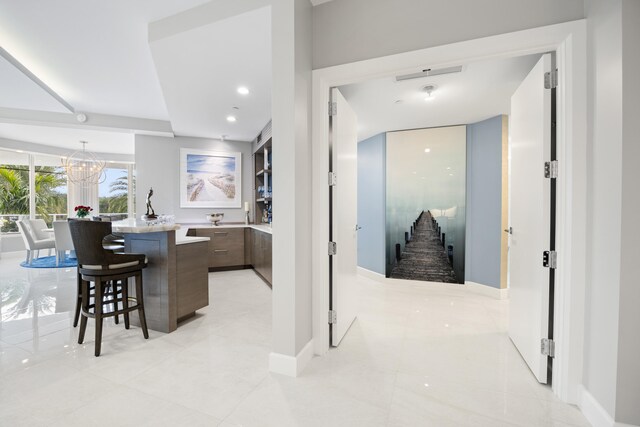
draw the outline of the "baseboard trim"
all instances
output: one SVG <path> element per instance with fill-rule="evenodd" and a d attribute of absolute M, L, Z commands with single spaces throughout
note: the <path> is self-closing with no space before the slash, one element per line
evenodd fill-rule
<path fill-rule="evenodd" d="M 616 423 L 612 417 L 609 414 L 583 385 L 578 385 L 578 393 L 579 401 L 578 405 L 580 409 L 585 417 L 593 427 L 633 427 L 629 425 L 621 423 Z"/>
<path fill-rule="evenodd" d="M 473 291 L 475 293 L 486 296 L 501 300 L 508 299 L 508 289 L 500 289 L 470 281 L 465 281 L 465 286 L 467 286 L 469 290 Z"/>
<path fill-rule="evenodd" d="M 378 273 L 358 266 L 357 269 L 358 274 L 373 280 L 380 282 L 384 282 L 386 278 L 385 275 L 381 274 Z"/>
<path fill-rule="evenodd" d="M 314 355 L 314 351 L 313 340 L 310 340 L 295 357 L 279 353 L 271 352 L 269 358 L 269 368 L 270 372 L 293 377 L 297 377 L 304 369 Z"/>

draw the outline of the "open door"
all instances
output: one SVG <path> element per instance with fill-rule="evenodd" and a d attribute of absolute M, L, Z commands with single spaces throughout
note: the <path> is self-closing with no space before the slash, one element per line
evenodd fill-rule
<path fill-rule="evenodd" d="M 357 170 L 357 122 L 356 115 L 337 88 L 332 88 L 331 95 L 330 124 L 331 128 L 330 157 L 331 161 L 330 188 L 330 242 L 335 244 L 335 254 L 330 256 L 330 339 L 332 347 L 338 345 L 355 319 L 357 312 Z"/>
<path fill-rule="evenodd" d="M 511 160 L 510 193 L 510 224 L 512 232 L 509 253 L 510 296 L 509 323 L 509 336 L 540 383 L 551 383 L 551 360 L 542 347 L 552 338 L 553 326 L 553 270 L 543 265 L 543 253 L 554 249 L 555 210 L 555 179 L 545 178 L 545 163 L 555 159 L 555 138 L 552 133 L 552 115 L 556 111 L 551 107 L 555 101 L 555 89 L 546 89 L 545 76 L 552 68 L 551 54 L 544 54 L 511 98 L 511 111 L 509 131 L 509 145 Z"/>

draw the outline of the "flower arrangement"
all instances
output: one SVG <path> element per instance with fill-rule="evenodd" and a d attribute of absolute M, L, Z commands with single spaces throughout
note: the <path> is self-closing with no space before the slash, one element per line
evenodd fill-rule
<path fill-rule="evenodd" d="M 93 209 L 89 206 L 85 206 L 79 205 L 74 208 L 74 210 L 76 213 L 77 217 L 82 218 L 83 218 L 89 215 L 89 214 Z"/>

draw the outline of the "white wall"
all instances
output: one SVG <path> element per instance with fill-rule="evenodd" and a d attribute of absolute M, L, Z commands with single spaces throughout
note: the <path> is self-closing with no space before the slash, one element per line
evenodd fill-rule
<path fill-rule="evenodd" d="M 314 69 L 451 43 L 579 19 L 583 19 L 583 0 L 481 0 L 449 0 L 445 1 L 423 0 L 338 0 L 315 6 L 313 13 L 313 65 Z"/>
<path fill-rule="evenodd" d="M 586 390 L 614 421 L 634 425 L 640 425 L 640 341 L 637 336 L 640 323 L 640 288 L 638 281 L 640 270 L 637 259 L 640 228 L 638 221 L 640 202 L 637 186 L 640 179 L 637 163 L 640 153 L 637 138 L 640 128 L 637 118 L 640 114 L 640 87 L 637 80 L 637 71 L 640 66 L 640 53 L 637 48 L 640 41 L 640 6 L 636 0 L 587 0 L 585 9 L 588 20 L 588 73 L 589 101 L 588 202 L 587 267 L 587 285 L 584 366 L 584 384 Z"/>
<path fill-rule="evenodd" d="M 615 414 L 619 290 L 620 222 L 619 208 L 621 201 L 621 159 L 622 137 L 621 133 L 622 115 L 621 95 L 622 91 L 621 48 L 621 1 L 587 1 L 588 31 L 588 85 L 590 89 L 588 107 L 589 138 L 588 161 L 588 206 L 587 229 L 592 231 L 587 236 L 587 281 L 585 339 L 584 386 L 611 416 Z"/>
<path fill-rule="evenodd" d="M 310 116 L 311 54 L 311 6 L 308 0 L 282 0 L 273 2 L 273 85 L 272 118 L 273 138 L 273 201 L 273 355 L 280 360 L 297 356 L 311 339 L 311 200 Z M 272 356 L 272 370 L 283 371 L 277 368 Z"/>
<path fill-rule="evenodd" d="M 201 150 L 231 152 L 241 152 L 242 174 L 241 200 L 251 202 L 252 198 L 253 176 L 251 142 L 244 142 L 224 141 L 190 137 L 169 137 L 142 135 L 135 136 L 136 188 L 136 211 L 139 216 L 146 212 L 146 195 L 151 186 L 155 190 L 151 201 L 156 214 L 174 214 L 178 223 L 206 223 L 206 214 L 214 212 L 221 212 L 225 214 L 223 222 L 244 222 L 245 217 L 242 203 L 240 208 L 227 209 L 213 208 L 180 208 L 180 148 L 189 148 Z"/>
<path fill-rule="evenodd" d="M 622 202 L 620 265 L 620 308 L 618 320 L 619 325 L 617 386 L 616 395 L 616 421 L 629 424 L 640 425 L 640 335 L 638 329 L 640 325 L 640 264 L 638 260 L 638 245 L 640 241 L 640 193 L 637 187 L 640 180 L 640 170 L 637 163 L 640 159 L 640 145 L 637 140 L 640 133 L 640 82 L 637 75 L 640 68 L 640 2 L 636 0 L 622 0 L 622 79 L 623 83 L 622 102 Z"/>

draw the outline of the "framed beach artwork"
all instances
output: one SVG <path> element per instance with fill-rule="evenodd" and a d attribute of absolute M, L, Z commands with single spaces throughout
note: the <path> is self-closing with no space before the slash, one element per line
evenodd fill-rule
<path fill-rule="evenodd" d="M 214 152 L 181 148 L 180 153 L 180 207 L 185 208 L 241 208 L 241 152 Z"/>

